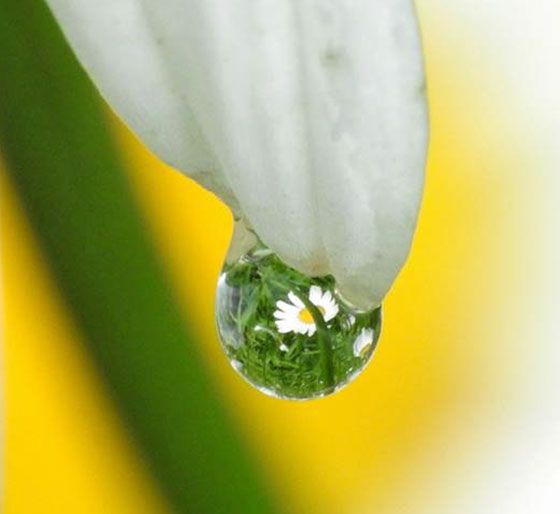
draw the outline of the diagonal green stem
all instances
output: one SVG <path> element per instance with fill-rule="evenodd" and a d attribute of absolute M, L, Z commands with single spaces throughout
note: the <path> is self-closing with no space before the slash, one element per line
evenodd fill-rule
<path fill-rule="evenodd" d="M 248 455 L 204 369 L 191 333 L 187 330 L 164 273 L 148 239 L 103 120 L 102 105 L 87 77 L 72 55 L 46 6 L 39 0 L 0 0 L 0 143 L 9 172 L 61 290 L 83 334 L 88 349 L 95 358 L 127 424 L 174 509 L 179 514 L 268 514 L 275 512 L 258 470 Z"/>
<path fill-rule="evenodd" d="M 330 389 L 334 388 L 335 382 L 332 344 L 328 329 L 321 313 L 317 307 L 313 304 L 305 294 L 298 295 L 311 315 L 316 325 L 317 331 L 317 335 L 320 351 L 321 360 L 320 361 L 323 378 L 325 382 L 325 386 Z"/>

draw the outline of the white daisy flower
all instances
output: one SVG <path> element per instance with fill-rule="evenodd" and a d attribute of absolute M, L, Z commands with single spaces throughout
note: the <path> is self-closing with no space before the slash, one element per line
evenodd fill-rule
<path fill-rule="evenodd" d="M 274 313 L 276 327 L 280 333 L 285 333 L 292 332 L 312 336 L 316 331 L 316 325 L 312 315 L 301 300 L 291 290 L 288 295 L 291 304 L 281 300 L 276 303 L 277 309 Z M 319 286 L 312 286 L 309 291 L 309 299 L 319 310 L 325 321 L 329 321 L 337 315 L 339 308 L 330 291 L 323 292 Z"/>
<path fill-rule="evenodd" d="M 374 329 L 362 329 L 362 330 L 354 341 L 353 348 L 354 355 L 357 357 L 364 357 L 370 348 L 373 343 L 374 335 Z"/>

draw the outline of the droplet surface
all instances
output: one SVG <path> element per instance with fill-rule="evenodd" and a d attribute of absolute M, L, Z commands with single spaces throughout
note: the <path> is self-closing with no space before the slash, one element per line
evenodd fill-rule
<path fill-rule="evenodd" d="M 366 366 L 373 354 L 381 330 L 381 307 L 366 312 L 355 308 L 337 294 L 335 279 L 331 276 L 310 278 L 283 263 L 280 258 L 258 241 L 252 249 L 240 257 L 225 264 L 218 282 L 216 305 L 216 318 L 222 345 L 234 369 L 251 384 L 264 393 L 278 398 L 302 400 L 326 396 L 339 390 L 353 380 Z"/>

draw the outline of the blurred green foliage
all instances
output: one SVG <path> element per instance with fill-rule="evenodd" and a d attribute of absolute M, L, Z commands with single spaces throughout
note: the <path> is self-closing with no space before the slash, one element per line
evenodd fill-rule
<path fill-rule="evenodd" d="M 147 236 L 103 120 L 102 103 L 69 48 L 46 6 L 39 0 L 0 0 L 0 145 L 11 176 L 58 283 L 134 437 L 172 504 L 181 513 L 210 514 L 220 513 L 267 514 L 273 511 L 263 480 L 235 432 L 209 380 Z"/>

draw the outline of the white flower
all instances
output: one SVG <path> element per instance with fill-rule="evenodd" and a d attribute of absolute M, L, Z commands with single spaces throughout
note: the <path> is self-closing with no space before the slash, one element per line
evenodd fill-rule
<path fill-rule="evenodd" d="M 358 335 L 354 342 L 353 347 L 353 352 L 356 357 L 364 357 L 370 348 L 373 343 L 374 337 L 374 329 L 366 329 L 364 328 Z"/>
<path fill-rule="evenodd" d="M 409 252 L 422 190 L 427 138 L 427 124 L 423 66 L 415 13 L 412 0 L 291 0 L 47 0 L 79 59 L 108 103 L 157 155 L 215 193 L 252 226 L 261 239 L 289 265 L 310 276 L 333 274 L 343 296 L 362 309 L 373 307 L 384 297 Z M 236 229 L 234 246 L 236 254 L 252 241 L 243 230 Z"/>
<path fill-rule="evenodd" d="M 278 309 L 274 312 L 275 321 L 277 328 L 280 333 L 285 333 L 292 332 L 312 336 L 315 332 L 317 327 L 311 313 L 305 306 L 303 302 L 294 293 L 290 291 L 287 296 L 291 303 L 288 303 L 281 300 L 276 303 Z M 318 309 L 326 323 L 337 315 L 339 308 L 330 291 L 322 292 L 321 288 L 317 286 L 311 286 L 309 293 L 309 299 Z"/>

